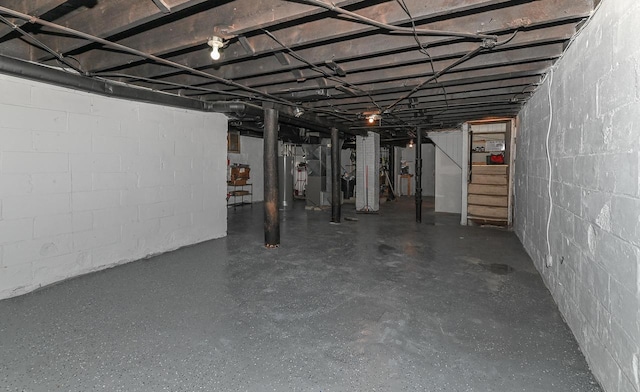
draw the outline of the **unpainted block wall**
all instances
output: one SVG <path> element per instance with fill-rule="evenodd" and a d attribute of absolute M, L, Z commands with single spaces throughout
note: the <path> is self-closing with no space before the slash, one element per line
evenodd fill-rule
<path fill-rule="evenodd" d="M 557 65 L 552 75 L 538 90 L 520 114 L 517 146 L 515 188 L 515 230 L 539 270 L 580 345 L 594 374 L 607 392 L 640 392 L 640 267 L 640 192 L 639 188 L 640 120 L 640 46 L 637 41 L 640 36 L 640 3 L 634 0 L 603 0 L 600 8 Z M 548 192 L 549 171 L 545 144 L 549 119 L 549 88 L 553 112 L 550 139 L 552 213 L 549 231 L 552 261 L 551 267 L 544 264 L 547 253 L 547 218 L 550 207 Z"/>
<path fill-rule="evenodd" d="M 203 113 L 109 98 L 7 76 L 0 75 L 0 213 L 0 299 L 21 294 L 56 281 L 202 241 L 226 235 L 225 177 L 227 120 L 223 114 Z"/>

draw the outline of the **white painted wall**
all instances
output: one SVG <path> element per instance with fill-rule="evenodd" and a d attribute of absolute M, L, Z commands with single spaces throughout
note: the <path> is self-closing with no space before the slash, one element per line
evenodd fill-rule
<path fill-rule="evenodd" d="M 225 170 L 227 120 L 224 115 L 197 112 L 104 97 L 7 76 L 0 75 L 0 211 L 0 298 L 15 296 L 54 282 L 206 240 L 226 235 Z"/>
<path fill-rule="evenodd" d="M 230 163 L 247 164 L 250 166 L 250 178 L 249 183 L 253 184 L 252 190 L 253 196 L 253 202 L 259 202 L 264 200 L 264 146 L 263 139 L 254 137 L 240 136 L 240 154 L 229 153 L 228 156 Z"/>
<path fill-rule="evenodd" d="M 551 78 L 547 78 L 520 113 L 515 174 L 515 201 L 514 228 L 557 303 L 562 315 L 573 332 L 594 374 L 606 392 L 640 392 L 640 86 L 638 82 L 640 58 L 639 32 L 640 1 L 634 0 L 603 0 L 598 10 L 558 63 Z M 549 145 L 550 171 L 546 148 L 547 131 L 550 123 Z M 551 222 L 547 227 L 547 220 L 551 211 Z"/>
<path fill-rule="evenodd" d="M 455 162 L 458 166 L 462 167 L 463 156 L 462 145 L 462 138 L 463 134 L 461 130 L 448 130 L 446 131 L 436 131 L 427 133 L 429 137 L 441 151 L 447 154 L 451 160 Z"/>
<path fill-rule="evenodd" d="M 448 130 L 446 131 L 429 132 L 428 135 L 435 144 L 435 212 L 462 213 L 462 176 L 463 154 L 463 132 L 460 130 Z"/>
<path fill-rule="evenodd" d="M 435 185 L 435 212 L 461 213 L 462 187 L 461 188 L 462 174 L 461 167 L 439 148 L 435 148 L 435 170 L 436 174 Z"/>
<path fill-rule="evenodd" d="M 423 144 L 422 149 L 422 159 L 423 163 L 422 176 L 422 195 L 431 197 L 435 196 L 435 146 L 432 144 Z"/>

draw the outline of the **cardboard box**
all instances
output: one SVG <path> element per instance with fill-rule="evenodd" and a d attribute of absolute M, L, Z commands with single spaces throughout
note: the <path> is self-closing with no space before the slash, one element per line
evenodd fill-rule
<path fill-rule="evenodd" d="M 250 177 L 250 169 L 249 167 L 239 166 L 235 166 L 231 167 L 231 173 L 230 177 L 231 181 L 234 181 L 239 178 L 249 179 Z"/>

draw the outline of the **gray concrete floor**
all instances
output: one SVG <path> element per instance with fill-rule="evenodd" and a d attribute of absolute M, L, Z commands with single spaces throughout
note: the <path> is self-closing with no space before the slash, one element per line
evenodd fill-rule
<path fill-rule="evenodd" d="M 281 249 L 263 249 L 262 204 L 229 211 L 229 236 L 145 260 L 84 276 L 17 298 L 0 301 L 0 389 L 10 391 L 324 391 L 563 391 L 600 391 L 573 338 L 531 262 L 513 233 L 496 229 L 458 226 L 459 216 L 425 211 L 422 225 L 414 222 L 413 200 L 382 204 L 380 215 L 357 215 L 347 209 L 344 214 L 359 219 L 331 226 L 328 212 L 305 211 L 302 202 L 283 214 Z"/>

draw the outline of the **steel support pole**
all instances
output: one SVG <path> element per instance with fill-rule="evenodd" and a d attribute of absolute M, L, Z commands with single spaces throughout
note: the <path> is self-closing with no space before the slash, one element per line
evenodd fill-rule
<path fill-rule="evenodd" d="M 396 200 L 395 190 L 397 189 L 395 182 L 396 177 L 394 173 L 395 173 L 395 148 L 392 144 L 389 148 L 389 156 L 387 172 L 388 177 L 391 188 L 390 190 L 391 200 Z"/>
<path fill-rule="evenodd" d="M 278 113 L 275 109 L 269 108 L 264 109 L 264 218 L 265 246 L 268 248 L 274 248 L 279 246 L 280 242 L 280 232 L 278 203 L 279 195 L 278 162 Z"/>
<path fill-rule="evenodd" d="M 340 195 L 341 189 L 341 173 L 340 156 L 339 133 L 338 128 L 331 128 L 331 165 L 332 187 L 332 200 L 331 198 L 332 209 L 331 222 L 340 223 L 341 219 L 341 199 Z"/>
<path fill-rule="evenodd" d="M 421 179 L 422 175 L 422 156 L 421 152 L 422 148 L 422 129 L 418 127 L 416 133 L 417 137 L 417 141 L 415 146 L 416 150 L 416 162 L 415 169 L 416 167 L 415 179 L 416 183 L 415 190 L 416 214 L 416 222 L 421 222 L 422 214 L 422 183 Z"/>

